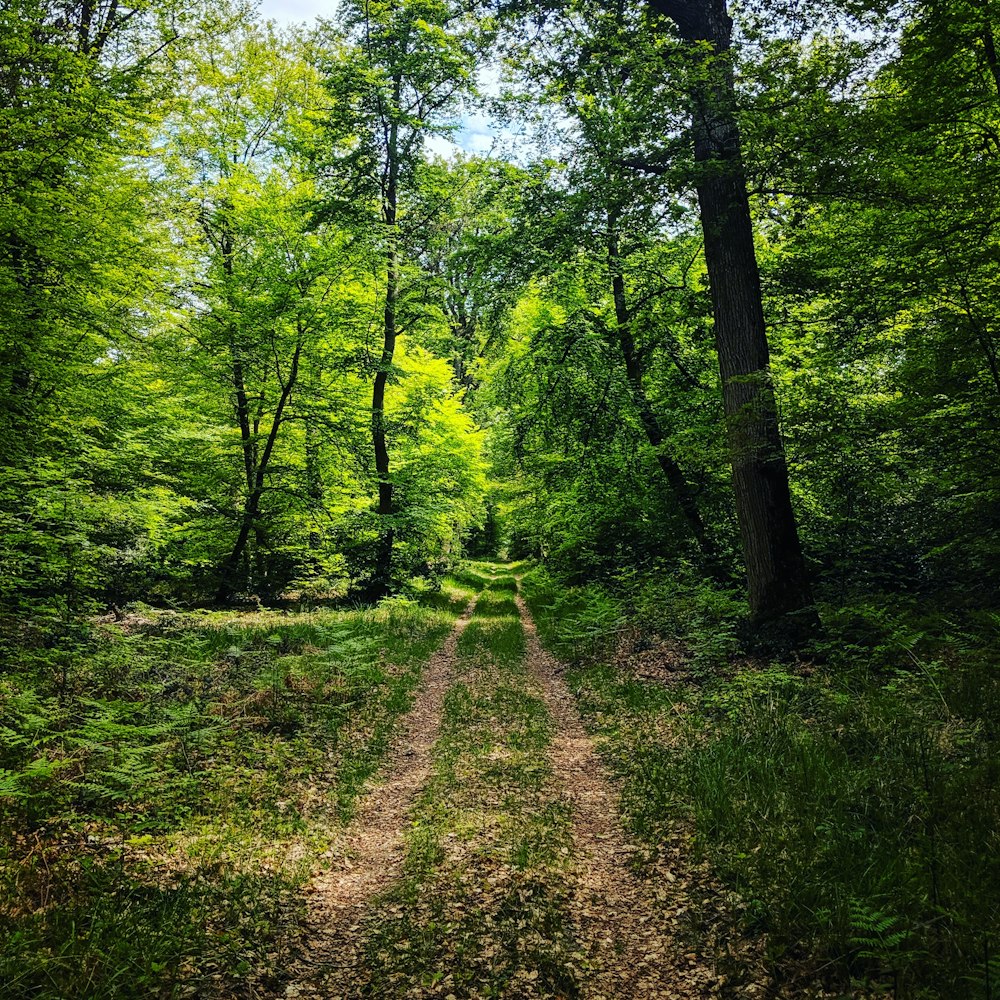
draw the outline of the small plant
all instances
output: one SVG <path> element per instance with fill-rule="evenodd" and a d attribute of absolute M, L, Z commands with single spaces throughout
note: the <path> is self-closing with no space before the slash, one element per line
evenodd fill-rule
<path fill-rule="evenodd" d="M 684 568 L 674 573 L 664 573 L 642 586 L 635 600 L 635 617 L 644 627 L 680 640 L 690 649 L 693 667 L 699 671 L 708 672 L 726 664 L 741 648 L 740 635 L 747 617 L 747 607 L 743 597 L 731 591 L 721 590 Z"/>
<path fill-rule="evenodd" d="M 900 948 L 911 938 L 911 931 L 903 926 L 899 916 L 871 903 L 852 898 L 849 902 L 850 936 L 849 943 L 858 958 L 871 960 L 881 965 L 887 965 L 898 959 Z"/>

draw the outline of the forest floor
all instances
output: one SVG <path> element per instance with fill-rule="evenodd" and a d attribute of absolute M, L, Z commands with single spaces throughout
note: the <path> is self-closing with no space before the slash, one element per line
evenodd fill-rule
<path fill-rule="evenodd" d="M 619 793 L 585 730 L 558 662 L 541 647 L 534 622 L 512 575 L 496 567 L 484 570 L 483 587 L 425 670 L 421 686 L 383 768 L 331 852 L 330 866 L 310 883 L 307 943 L 279 997 L 482 997 L 664 1000 L 721 995 L 726 980 L 700 948 L 690 917 L 693 893 L 703 893 L 707 874 L 684 852 L 682 831 L 658 865 L 640 865 L 644 852 L 630 841 L 619 817 Z"/>
<path fill-rule="evenodd" d="M 776 988 L 766 940 L 740 924 L 741 901 L 710 870 L 664 762 L 678 745 L 688 689 L 669 680 L 637 681 L 642 671 L 603 662 L 566 666 L 541 645 L 530 603 L 551 649 L 550 599 L 522 585 L 510 566 L 472 563 L 431 587 L 366 608 L 172 612 L 136 606 L 121 619 L 96 621 L 90 638 L 58 652 L 25 646 L 18 669 L 0 680 L 0 805 L 11 820 L 0 824 L 0 994 L 1 1000 L 225 1000 L 442 998 L 446 1000 L 657 1000 L 833 996 L 813 987 Z"/>

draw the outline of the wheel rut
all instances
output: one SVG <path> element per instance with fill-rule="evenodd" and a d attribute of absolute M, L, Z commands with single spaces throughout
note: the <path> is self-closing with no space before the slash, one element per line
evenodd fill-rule
<path fill-rule="evenodd" d="M 637 877 L 630 863 L 635 849 L 626 836 L 619 817 L 618 794 L 580 718 L 573 696 L 559 674 L 560 664 L 541 647 L 533 617 L 520 594 L 515 598 L 525 631 L 527 668 L 539 687 L 555 727 L 549 754 L 555 784 L 572 804 L 575 877 L 571 890 L 573 918 L 590 967 L 580 986 L 586 1000 L 673 1000 L 717 996 L 718 976 L 694 953 L 690 952 L 670 929 L 674 920 L 686 907 L 687 899 L 658 899 L 655 887 Z"/>
<path fill-rule="evenodd" d="M 472 618 L 475 602 L 473 598 L 442 645 L 425 666 L 418 691 L 374 784 L 363 797 L 358 811 L 331 849 L 334 858 L 328 871 L 315 878 L 308 888 L 307 933 L 303 954 L 293 967 L 284 996 L 337 995 L 329 992 L 330 981 L 363 964 L 361 923 L 372 900 L 389 890 L 400 877 L 405 856 L 405 832 L 409 811 L 431 775 L 432 749 L 440 731 L 445 695 L 454 682 L 458 640 Z"/>

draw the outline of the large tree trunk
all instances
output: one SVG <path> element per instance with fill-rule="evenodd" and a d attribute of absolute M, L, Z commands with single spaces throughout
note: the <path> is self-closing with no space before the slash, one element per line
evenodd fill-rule
<path fill-rule="evenodd" d="M 381 526 L 373 570 L 372 586 L 373 596 L 382 596 L 390 590 L 394 534 L 391 519 L 394 511 L 393 498 L 393 485 L 390 479 L 390 464 L 386 436 L 385 395 L 389 371 L 393 358 L 396 338 L 395 305 L 397 276 L 395 249 L 388 256 L 386 300 L 384 316 L 383 347 L 380 366 L 374 381 L 372 401 L 372 434 L 378 489 L 378 513 Z"/>
<path fill-rule="evenodd" d="M 697 185 L 732 466 L 735 501 L 745 559 L 751 613 L 757 626 L 812 607 L 812 598 L 791 501 L 787 470 L 771 376 L 759 276 L 735 107 L 734 83 L 729 56 L 732 23 L 723 0 L 649 0 L 651 8 L 673 19 L 683 39 L 698 45 L 709 43 L 711 52 L 697 69 L 691 91 L 695 158 L 699 168 Z M 796 616 L 804 630 L 815 622 L 814 612 Z"/>

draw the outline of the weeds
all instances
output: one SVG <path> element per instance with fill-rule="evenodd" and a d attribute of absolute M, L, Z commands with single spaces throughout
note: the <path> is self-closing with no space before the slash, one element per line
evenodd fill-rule
<path fill-rule="evenodd" d="M 1000 651 L 992 616 L 922 618 L 918 609 L 869 604 L 825 611 L 828 631 L 820 651 L 825 667 L 734 660 L 740 617 L 727 596 L 709 597 L 671 584 L 643 588 L 634 602 L 660 632 L 683 637 L 700 665 L 698 685 L 672 688 L 636 680 L 580 655 L 568 677 L 624 786 L 624 808 L 637 834 L 652 845 L 666 843 L 679 822 L 692 822 L 696 844 L 737 899 L 743 931 L 764 932 L 776 977 L 821 969 L 830 986 L 849 992 L 858 985 L 892 989 L 898 998 L 984 998 L 997 989 L 995 928 L 1000 925 L 1000 802 L 995 738 L 1000 729 L 1000 680 L 993 666 Z M 553 599 L 553 585 L 536 575 L 530 599 L 538 610 L 543 637 L 564 654 L 572 645 L 572 598 Z M 730 624 L 720 639 L 699 637 L 721 622 Z M 730 969 L 732 987 L 740 986 L 739 963 Z"/>
<path fill-rule="evenodd" d="M 22 649 L 19 667 L 0 681 L 0 803 L 5 819 L 0 837 L 0 975 L 4 998 L 220 996 L 267 987 L 297 931 L 302 883 L 334 827 L 351 815 L 358 793 L 385 753 L 397 718 L 407 708 L 422 665 L 448 631 L 469 592 L 447 584 L 432 600 L 389 599 L 373 609 L 352 611 L 159 613 L 140 607 L 129 610 L 121 626 L 100 625 L 84 641 L 55 655 L 43 648 Z"/>
<path fill-rule="evenodd" d="M 543 568 L 531 570 L 524 577 L 522 583 L 526 599 L 534 614 L 544 641 L 561 657 L 572 660 L 597 657 L 608 651 L 626 620 L 622 602 L 606 591 L 596 586 L 567 589 L 559 587 Z"/>

